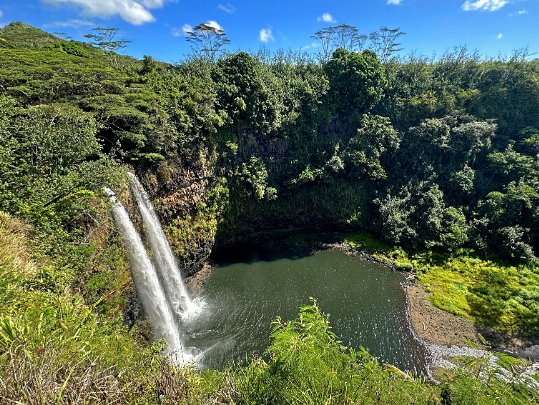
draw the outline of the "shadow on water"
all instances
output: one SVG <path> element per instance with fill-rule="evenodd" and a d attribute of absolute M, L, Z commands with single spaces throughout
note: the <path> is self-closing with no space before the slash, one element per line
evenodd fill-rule
<path fill-rule="evenodd" d="M 404 280 L 402 274 L 387 269 L 382 266 L 334 251 L 324 251 L 312 254 L 301 243 L 287 246 L 279 241 L 274 243 L 244 245 L 213 258 L 217 263 L 206 285 L 202 298 L 206 307 L 203 315 L 189 322 L 188 345 L 204 351 L 202 366 L 209 368 L 223 368 L 233 363 L 237 364 L 255 356 L 263 356 L 270 342 L 271 323 L 278 315 L 285 321 L 296 318 L 300 307 L 308 303 L 310 297 L 316 297 L 322 311 L 328 315 L 333 330 L 343 343 L 354 348 L 363 346 L 385 363 L 389 363 L 418 375 L 426 375 L 427 362 L 425 347 L 414 338 L 406 314 L 406 296 L 401 284 Z"/>
<path fill-rule="evenodd" d="M 246 242 L 228 247 L 223 247 L 213 250 L 211 257 L 212 261 L 218 266 L 223 266 L 240 263 L 246 264 L 260 262 L 269 262 L 282 259 L 300 259 L 312 255 L 315 251 L 324 249 L 327 244 L 340 242 L 342 239 L 342 234 L 336 232 L 334 233 L 318 233 L 314 235 L 310 233 L 299 233 L 292 236 L 284 236 L 277 238 L 269 239 L 262 241 Z"/>

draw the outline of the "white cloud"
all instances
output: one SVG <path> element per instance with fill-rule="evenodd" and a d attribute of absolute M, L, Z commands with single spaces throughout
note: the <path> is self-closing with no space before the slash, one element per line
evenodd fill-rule
<path fill-rule="evenodd" d="M 462 9 L 465 11 L 474 11 L 479 10 L 492 11 L 496 11 L 502 8 L 510 2 L 509 0 L 466 0 L 462 5 Z"/>
<path fill-rule="evenodd" d="M 503 39 L 504 36 L 503 33 L 500 32 L 500 34 L 499 32 L 496 38 L 499 40 Z"/>
<path fill-rule="evenodd" d="M 3 17 L 4 14 L 2 10 L 0 10 L 0 18 Z"/>
<path fill-rule="evenodd" d="M 82 15 L 92 17 L 108 18 L 118 16 L 127 22 L 135 25 L 139 25 L 155 21 L 155 19 L 150 10 L 163 7 L 166 0 L 42 0 L 43 4 L 55 6 L 69 6 L 79 8 Z"/>
<path fill-rule="evenodd" d="M 529 12 L 525 9 L 521 9 L 514 13 L 510 13 L 509 16 L 511 17 L 515 16 L 519 16 L 529 14 Z"/>
<path fill-rule="evenodd" d="M 270 41 L 274 41 L 274 37 L 271 28 L 262 28 L 259 33 L 259 37 L 260 41 L 264 43 L 268 43 Z"/>
<path fill-rule="evenodd" d="M 326 12 L 327 13 L 324 13 L 320 16 L 317 19 L 318 22 L 322 21 L 328 23 L 335 23 L 337 22 L 331 14 Z"/>
<path fill-rule="evenodd" d="M 182 27 L 182 31 L 184 35 L 188 34 L 189 32 L 193 32 L 193 29 L 191 25 L 189 24 L 184 24 Z"/>
<path fill-rule="evenodd" d="M 391 5 L 399 5 L 401 4 L 403 0 L 387 0 L 386 3 L 386 4 Z"/>
<path fill-rule="evenodd" d="M 86 20 L 74 19 L 68 19 L 70 20 L 54 22 L 49 24 L 44 25 L 47 27 L 74 28 L 89 27 L 96 27 L 97 24 L 91 21 Z"/>
<path fill-rule="evenodd" d="M 236 9 L 233 5 L 229 3 L 223 4 L 224 3 L 219 3 L 217 8 L 220 10 L 225 12 L 229 14 L 233 14 L 236 10 Z"/>
<path fill-rule="evenodd" d="M 205 24 L 213 28 L 218 31 L 224 31 L 222 27 L 218 22 L 214 20 L 209 20 L 211 21 L 207 21 Z"/>
<path fill-rule="evenodd" d="M 139 0 L 143 5 L 149 8 L 159 8 L 163 7 L 164 3 L 164 0 Z"/>
<path fill-rule="evenodd" d="M 301 48 L 302 52 L 304 50 L 308 50 L 319 47 L 321 45 L 317 42 L 313 42 L 309 44 L 302 47 Z"/>
<path fill-rule="evenodd" d="M 193 29 L 191 25 L 189 24 L 184 24 L 181 28 L 175 27 L 172 28 L 172 35 L 175 37 L 179 37 L 186 36 L 189 32 L 193 32 Z"/>

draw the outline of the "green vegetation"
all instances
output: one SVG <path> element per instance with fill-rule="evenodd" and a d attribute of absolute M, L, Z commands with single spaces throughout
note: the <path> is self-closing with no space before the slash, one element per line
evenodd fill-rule
<path fill-rule="evenodd" d="M 123 42 L 105 36 L 100 48 L 74 41 L 66 41 L 17 22 L 0 29 L 0 398 L 30 402 L 120 402 L 339 403 L 534 403 L 534 394 L 520 383 L 504 384 L 486 364 L 447 374 L 439 387 L 421 382 L 389 366 L 381 366 L 365 352 L 342 348 L 315 305 L 302 309 L 299 320 L 275 326 L 268 362 L 258 359 L 241 368 L 221 372 L 177 370 L 159 355 L 161 343 L 149 344 L 151 333 L 133 309 L 133 291 L 123 248 L 112 224 L 101 186 L 110 185 L 129 206 L 124 173 L 133 168 L 149 190 L 185 272 L 198 272 L 216 244 L 227 245 L 271 229 L 360 229 L 385 242 L 377 242 L 361 233 L 349 241 L 416 273 L 439 307 L 507 333 L 538 335 L 539 272 L 536 257 L 539 251 L 539 61 L 517 55 L 509 60 L 479 60 L 464 49 L 435 60 L 391 58 L 400 32 L 386 28 L 372 38 L 374 48 L 365 50 L 365 39 L 353 27 L 343 26 L 316 35 L 328 46 L 318 62 L 299 54 L 222 54 L 224 33 L 208 33 L 203 26 L 193 35 L 194 47 L 209 41 L 210 51 L 174 66 L 154 61 L 149 55 L 142 62 L 110 52 Z"/>
<path fill-rule="evenodd" d="M 239 403 L 344 404 L 385 404 L 389 403 L 412 404 L 459 404 L 532 403 L 537 397 L 537 392 L 527 388 L 520 381 L 513 385 L 505 383 L 499 379 L 500 367 L 516 366 L 520 361 L 512 359 L 495 367 L 476 363 L 456 372 L 449 372 L 442 376 L 439 386 L 430 385 L 407 374 L 390 365 L 381 365 L 362 348 L 357 351 L 344 347 L 332 332 L 327 319 L 315 303 L 302 308 L 298 319 L 286 323 L 276 320 L 272 336 L 273 341 L 268 350 L 270 357 L 269 363 L 253 362 L 244 370 L 239 385 Z M 486 379 L 482 381 L 476 377 L 481 371 Z"/>
<path fill-rule="evenodd" d="M 432 293 L 431 298 L 434 304 L 443 309 L 456 314 L 473 318 L 478 324 L 495 328 L 502 331 L 513 333 L 528 331 L 535 333 L 539 328 L 539 309 L 538 305 L 539 277 L 537 270 L 524 267 L 505 266 L 474 258 L 462 257 L 449 259 L 439 264 L 424 264 L 419 272 L 418 278 Z"/>
<path fill-rule="evenodd" d="M 128 403 L 136 394 L 151 399 L 152 378 L 158 378 L 162 361 L 158 354 L 159 346 L 155 345 L 142 349 L 134 332 L 129 333 L 122 321 L 122 314 L 118 308 L 123 299 L 119 293 L 129 287 L 129 274 L 120 252 L 106 252 L 108 257 L 92 257 L 93 274 L 74 274 L 76 264 L 62 263 L 39 252 L 39 246 L 32 246 L 32 240 L 28 238 L 31 228 L 0 211 L 0 398 L 1 402 L 15 400 L 25 403 L 91 403 L 121 401 Z M 70 256 L 81 261 L 86 260 L 80 246 L 77 253 Z M 100 242 L 95 240 L 86 247 L 86 251 Z M 104 304 L 103 297 L 115 295 Z M 32 256 L 40 258 L 38 264 Z"/>

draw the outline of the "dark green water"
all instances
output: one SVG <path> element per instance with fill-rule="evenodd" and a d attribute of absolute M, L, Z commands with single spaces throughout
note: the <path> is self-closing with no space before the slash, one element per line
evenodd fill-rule
<path fill-rule="evenodd" d="M 232 363 L 238 363 L 255 355 L 262 355 L 269 344 L 272 321 L 279 315 L 287 321 L 296 317 L 301 306 L 309 303 L 309 297 L 316 297 L 323 312 L 327 313 L 334 331 L 346 345 L 357 348 L 362 345 L 383 361 L 422 375 L 426 364 L 424 351 L 420 343 L 413 338 L 406 317 L 405 295 L 400 283 L 404 280 L 402 275 L 376 264 L 333 251 L 326 251 L 310 256 L 292 259 L 286 258 L 264 261 L 254 261 L 217 266 L 213 271 L 206 285 L 203 297 L 206 307 L 202 315 L 191 323 L 187 345 L 205 351 L 202 361 L 204 367 L 221 368 Z"/>

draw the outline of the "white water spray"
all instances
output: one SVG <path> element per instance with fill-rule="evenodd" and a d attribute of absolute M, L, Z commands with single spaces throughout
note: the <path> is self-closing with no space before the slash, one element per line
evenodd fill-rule
<path fill-rule="evenodd" d="M 134 174 L 128 173 L 129 180 L 132 191 L 139 208 L 142 218 L 145 237 L 151 248 L 155 262 L 157 272 L 172 310 L 178 318 L 185 312 L 189 312 L 192 302 L 189 296 L 185 285 L 183 281 L 181 272 L 167 239 L 162 228 L 158 217 L 145 190 Z"/>
<path fill-rule="evenodd" d="M 155 268 L 137 231 L 124 207 L 118 201 L 114 193 L 106 186 L 104 189 L 111 202 L 113 218 L 125 244 L 131 266 L 133 280 L 139 299 L 142 304 L 144 312 L 152 328 L 156 338 L 166 340 L 168 344 L 165 353 L 171 357 L 176 363 L 185 364 L 196 362 L 196 358 L 185 349 L 179 327 L 179 320 L 173 312 L 165 291 L 161 284 Z"/>

